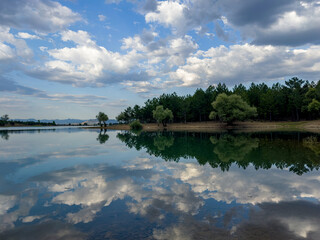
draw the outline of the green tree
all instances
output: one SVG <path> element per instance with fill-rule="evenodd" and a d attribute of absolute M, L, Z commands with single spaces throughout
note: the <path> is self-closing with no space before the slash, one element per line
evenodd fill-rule
<path fill-rule="evenodd" d="M 312 117 L 317 117 L 319 114 L 320 106 L 320 102 L 318 100 L 314 99 L 312 99 L 311 103 L 309 103 L 308 107 L 308 111 L 314 116 Z"/>
<path fill-rule="evenodd" d="M 235 85 L 233 89 L 233 94 L 237 94 L 237 95 L 241 96 L 241 98 L 247 102 L 248 102 L 247 90 L 245 86 L 242 84 L 238 84 L 240 85 Z"/>
<path fill-rule="evenodd" d="M 136 105 L 134 106 L 132 112 L 133 110 L 133 118 L 136 120 L 140 120 L 142 117 L 142 112 L 140 106 Z"/>
<path fill-rule="evenodd" d="M 296 77 L 294 77 L 287 81 L 285 81 L 287 94 L 288 98 L 288 108 L 292 115 L 292 119 L 295 120 L 299 121 L 300 119 L 300 114 L 302 109 L 303 103 L 303 99 L 308 90 L 307 88 L 307 84 L 303 85 L 305 81 Z"/>
<path fill-rule="evenodd" d="M 166 125 L 168 121 L 173 119 L 173 115 L 172 111 L 167 108 L 165 110 L 162 105 L 158 105 L 154 111 L 153 109 L 153 115 L 154 119 L 159 123 L 157 124 L 162 123 L 164 128 Z"/>
<path fill-rule="evenodd" d="M 317 89 L 314 87 L 310 86 L 307 92 L 304 97 L 303 102 L 302 112 L 307 113 L 311 116 L 308 116 L 312 118 L 317 118 L 319 114 L 319 110 L 317 106 L 320 100 L 319 95 L 318 97 Z"/>
<path fill-rule="evenodd" d="M 187 97 L 181 97 L 180 108 L 179 112 L 181 116 L 181 118 L 185 124 L 187 121 L 187 115 L 190 110 L 190 106 L 192 99 L 193 98 L 189 95 L 185 96 Z"/>
<path fill-rule="evenodd" d="M 192 104 L 191 102 L 193 112 L 197 115 L 200 122 L 202 121 L 205 113 L 206 105 L 206 99 L 205 92 L 201 89 L 197 89 L 193 96 L 192 97 Z"/>
<path fill-rule="evenodd" d="M 130 129 L 133 130 L 141 130 L 143 127 L 139 120 L 136 120 L 130 123 Z"/>
<path fill-rule="evenodd" d="M 145 102 L 145 106 L 142 109 L 142 114 L 144 121 L 149 122 L 150 122 L 154 121 L 153 114 L 153 110 L 159 105 L 159 99 L 157 98 L 152 98 L 154 99 L 149 99 Z"/>
<path fill-rule="evenodd" d="M 229 89 L 227 87 L 225 83 L 218 83 L 218 84 L 215 89 L 215 90 L 217 94 L 218 95 L 222 93 L 224 93 L 228 95 L 232 94 L 231 93 Z"/>
<path fill-rule="evenodd" d="M 99 122 L 99 123 L 102 128 L 102 122 L 104 125 L 105 128 L 106 126 L 106 122 L 109 118 L 108 117 L 105 113 L 101 112 L 99 112 L 99 113 L 96 117 Z"/>
<path fill-rule="evenodd" d="M 247 95 L 249 105 L 254 106 L 257 108 L 257 113 L 259 118 L 265 118 L 266 114 L 264 111 L 262 103 L 262 96 L 267 93 L 268 87 L 267 85 L 263 83 L 261 84 L 256 84 L 252 83 L 248 90 Z"/>
<path fill-rule="evenodd" d="M 255 107 L 250 107 L 239 95 L 233 94 L 229 96 L 228 96 L 224 93 L 218 95 L 216 100 L 212 104 L 214 110 L 211 112 L 209 118 L 212 119 L 217 119 L 217 117 L 220 121 L 225 122 L 228 124 L 232 124 L 234 121 L 238 120 L 243 121 L 257 115 L 257 111 Z"/>
<path fill-rule="evenodd" d="M 122 111 L 116 118 L 117 121 L 120 122 L 126 122 L 126 118 L 124 113 Z"/>
<path fill-rule="evenodd" d="M 276 86 L 272 86 L 274 87 L 268 89 L 266 93 L 263 93 L 260 97 L 260 115 L 263 116 L 264 119 L 269 119 L 269 121 L 272 121 L 278 115 L 279 111 L 281 108 L 279 105 L 279 94 L 278 94 Z M 280 103 L 280 104 L 284 104 L 282 103 Z"/>
<path fill-rule="evenodd" d="M 180 102 L 180 98 L 175 92 L 171 94 L 162 94 L 159 98 L 159 104 L 157 105 L 161 105 L 165 108 L 167 108 L 174 112 L 175 112 L 175 117 L 174 115 L 173 121 L 176 121 L 178 116 L 179 117 L 180 117 L 178 113 L 180 109 L 180 105 L 179 107 Z"/>
<path fill-rule="evenodd" d="M 124 112 L 124 117 L 125 115 L 126 122 L 128 122 L 132 121 L 132 120 L 134 117 L 134 115 L 132 107 L 127 107 Z"/>
<path fill-rule="evenodd" d="M 1 120 L 6 122 L 10 119 L 9 118 L 8 114 L 6 114 L 2 116 L 1 119 Z"/>

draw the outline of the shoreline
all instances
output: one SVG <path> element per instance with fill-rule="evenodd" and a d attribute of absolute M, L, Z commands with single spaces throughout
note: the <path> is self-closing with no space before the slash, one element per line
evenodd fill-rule
<path fill-rule="evenodd" d="M 273 131 L 305 131 L 317 133 L 320 133 L 320 120 L 314 120 L 310 121 L 305 121 L 293 122 L 289 121 L 269 122 L 250 121 L 242 122 L 235 122 L 235 124 L 231 126 L 227 126 L 226 124 L 212 121 L 202 122 L 173 123 L 169 123 L 165 129 L 161 124 L 153 123 L 142 124 L 143 128 L 142 131 L 161 131 L 165 130 L 170 131 L 182 131 L 205 132 L 218 132 L 229 131 L 250 132 Z M 99 129 L 122 130 L 130 130 L 129 124 L 118 124 L 104 127 L 96 126 L 71 126 L 74 127 L 78 127 L 88 129 Z M 35 126 L 21 125 L 19 126 L 10 126 L 0 127 L 0 130 L 5 130 L 8 128 L 19 128 L 30 127 L 41 128 L 70 127 L 69 125 L 43 126 Z"/>
<path fill-rule="evenodd" d="M 287 121 L 271 122 L 261 122 L 253 121 L 241 122 L 237 122 L 231 126 L 218 122 L 209 121 L 207 122 L 199 122 L 177 123 L 169 123 L 166 128 L 161 125 L 155 123 L 151 123 L 143 124 L 142 123 L 143 127 L 142 131 L 161 131 L 166 129 L 168 131 L 204 131 L 208 132 L 215 131 L 213 132 L 222 131 L 227 131 L 229 130 L 254 132 L 255 131 L 306 131 L 320 133 L 320 120 L 314 120 L 310 121 L 306 121 L 292 122 Z M 99 126 L 93 127 L 83 127 L 86 128 L 109 129 L 116 130 L 130 130 L 129 124 L 119 124 L 100 128 Z"/>

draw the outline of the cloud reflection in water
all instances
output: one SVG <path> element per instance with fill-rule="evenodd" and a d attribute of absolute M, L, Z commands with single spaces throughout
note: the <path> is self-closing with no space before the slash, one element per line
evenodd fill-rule
<path fill-rule="evenodd" d="M 53 229 L 62 236 L 83 238 L 86 236 L 80 232 L 90 226 L 92 235 L 100 231 L 106 231 L 105 236 L 112 236 L 122 227 L 110 229 L 106 226 L 99 230 L 95 228 L 109 209 L 116 208 L 116 216 L 124 216 L 119 217 L 124 224 L 132 217 L 140 220 L 132 220 L 133 225 L 126 230 L 131 232 L 140 221 L 144 221 L 155 239 L 206 239 L 210 238 L 221 239 L 254 239 L 258 236 L 262 239 L 317 239 L 320 234 L 319 218 L 320 214 L 319 206 L 320 196 L 318 189 L 320 185 L 320 177 L 316 170 L 300 176 L 285 169 L 274 168 L 256 170 L 251 164 L 244 169 L 232 164 L 225 173 L 218 168 L 213 168 L 208 164 L 200 165 L 192 159 L 182 159 L 178 162 L 170 162 L 148 154 L 146 150 L 136 151 L 131 149 L 123 150 L 122 143 L 116 141 L 115 132 L 109 132 L 107 141 L 101 145 L 95 136 L 87 147 L 75 144 L 73 148 L 66 147 L 64 151 L 47 153 L 49 157 L 44 159 L 45 154 L 40 152 L 31 165 L 13 165 L 11 172 L 19 172 L 20 168 L 30 169 L 34 166 L 52 161 L 60 159 L 66 162 L 64 167 L 31 174 L 22 182 L 10 183 L 6 175 L 0 177 L 0 185 L 11 183 L 11 188 L 0 187 L 0 238 L 11 236 L 13 240 L 19 234 L 43 227 L 54 225 Z M 165 137 L 160 138 L 152 142 L 158 151 L 168 151 L 177 141 L 171 136 L 167 145 Z M 254 139 L 249 150 L 238 161 L 245 161 L 248 154 L 261 146 L 259 140 Z M 216 144 L 220 144 L 219 151 L 224 147 L 221 142 L 208 138 L 210 151 L 214 153 Z M 235 160 L 233 154 L 225 155 L 229 162 Z M 221 140 L 234 144 L 233 138 L 228 137 Z M 115 218 L 108 218 L 111 227 Z M 75 157 L 81 160 L 69 163 Z M 48 235 L 33 236 L 42 239 Z M 235 144 L 241 149 L 245 144 Z M 116 207 L 118 203 L 122 203 L 121 208 Z M 104 156 L 103 161 L 96 161 Z M 93 150 L 97 147 L 96 156 Z M 66 221 L 69 225 L 60 224 Z M 50 230 L 48 234 L 55 236 Z M 87 164 L 82 160 L 87 158 Z M 109 153 L 116 150 L 116 154 Z"/>

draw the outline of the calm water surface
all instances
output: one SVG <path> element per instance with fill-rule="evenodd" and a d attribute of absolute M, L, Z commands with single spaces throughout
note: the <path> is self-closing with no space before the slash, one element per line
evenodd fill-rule
<path fill-rule="evenodd" d="M 95 130 L 71 128 L 40 130 L 0 130 L 0 239 L 320 239 L 320 153 L 320 135 L 307 133 L 187 133 L 183 132 L 175 133 L 135 133 L 116 131 L 100 132 Z"/>

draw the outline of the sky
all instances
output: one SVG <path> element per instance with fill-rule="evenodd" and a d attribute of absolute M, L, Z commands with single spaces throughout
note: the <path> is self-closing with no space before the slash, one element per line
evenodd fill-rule
<path fill-rule="evenodd" d="M 157 97 L 163 93 L 191 94 L 198 88 L 203 88 L 223 82 L 230 87 L 241 83 L 247 86 L 252 82 L 270 84 L 277 82 L 282 82 L 295 76 L 310 81 L 320 80 L 320 1 L 316 0 L 133 0 L 62 0 L 58 1 L 44 0 L 0 0 L 0 115 L 8 114 L 10 118 L 62 119 L 69 118 L 93 119 L 100 110 L 113 119 L 125 108 L 137 104 L 141 105 L 149 98 Z"/>

